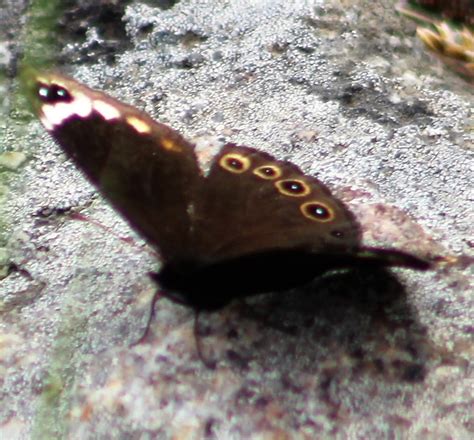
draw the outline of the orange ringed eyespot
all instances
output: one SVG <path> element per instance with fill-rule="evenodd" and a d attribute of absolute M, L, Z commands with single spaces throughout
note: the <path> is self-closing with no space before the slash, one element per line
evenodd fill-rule
<path fill-rule="evenodd" d="M 311 220 L 321 222 L 328 222 L 334 220 L 334 212 L 331 208 L 324 204 L 320 202 L 310 201 L 312 202 L 307 202 L 302 204 L 300 208 L 303 215 Z"/>
<path fill-rule="evenodd" d="M 274 183 L 279 192 L 284 195 L 296 197 L 303 197 L 308 195 L 311 191 L 310 187 L 302 180 L 296 179 L 287 179 L 283 180 L 280 180 Z"/>
<path fill-rule="evenodd" d="M 238 174 L 242 173 L 246 171 L 250 168 L 251 162 L 250 164 L 250 159 L 242 155 L 235 153 L 230 153 L 232 154 L 227 154 L 222 157 L 219 161 L 219 165 L 226 170 L 230 172 Z"/>
<path fill-rule="evenodd" d="M 274 165 L 264 165 L 258 167 L 253 170 L 253 174 L 254 174 L 259 177 L 266 180 L 273 180 L 278 178 L 281 177 L 282 173 L 281 169 L 278 167 Z"/>

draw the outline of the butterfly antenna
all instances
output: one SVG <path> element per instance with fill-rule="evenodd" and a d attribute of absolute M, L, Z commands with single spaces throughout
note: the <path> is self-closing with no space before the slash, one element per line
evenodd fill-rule
<path fill-rule="evenodd" d="M 405 252 L 392 249 L 366 248 L 362 248 L 357 254 L 358 259 L 362 262 L 379 266 L 383 266 L 404 267 L 423 271 L 433 269 L 442 257 L 426 258 L 422 258 Z"/>
<path fill-rule="evenodd" d="M 73 212 L 68 215 L 72 219 L 90 223 L 91 224 L 114 236 L 116 238 L 130 246 L 134 247 L 136 249 L 143 250 L 155 258 L 158 257 L 158 253 L 152 249 L 140 245 L 132 238 L 128 237 L 124 237 L 115 232 L 113 229 L 105 225 L 100 222 L 81 213 L 77 212 Z"/>
<path fill-rule="evenodd" d="M 201 313 L 201 309 L 197 309 L 195 313 L 194 326 L 194 334 L 196 349 L 198 356 L 203 363 L 208 369 L 215 370 L 216 368 L 216 362 L 208 359 L 204 354 L 203 345 L 202 347 L 202 342 L 199 331 L 199 317 Z"/>

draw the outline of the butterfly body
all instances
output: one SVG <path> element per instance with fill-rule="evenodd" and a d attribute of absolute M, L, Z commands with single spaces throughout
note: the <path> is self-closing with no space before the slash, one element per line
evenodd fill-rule
<path fill-rule="evenodd" d="M 144 113 L 62 75 L 40 73 L 32 79 L 33 102 L 40 119 L 57 142 L 112 205 L 163 257 L 163 269 L 152 276 L 172 299 L 199 309 L 215 310 L 224 306 L 233 299 L 271 291 L 281 291 L 307 283 L 328 270 L 369 265 L 410 267 L 416 269 L 428 269 L 431 263 L 408 254 L 394 250 L 369 249 L 362 246 L 359 226 L 350 211 L 318 179 L 306 175 L 296 166 L 251 148 L 229 144 L 223 146 L 213 159 L 208 172 L 204 173 L 199 165 L 193 145 L 171 128 L 154 120 Z"/>
<path fill-rule="evenodd" d="M 178 302 L 187 304 L 199 309 L 210 310 L 220 309 L 236 298 L 242 298 L 262 293 L 283 291 L 309 282 L 317 276 L 324 273 L 331 267 L 323 263 L 322 255 L 315 258 L 314 253 L 294 250 L 270 251 L 232 258 L 212 263 L 192 261 L 182 261 L 175 263 L 167 263 L 160 272 L 152 276 L 170 296 Z"/>

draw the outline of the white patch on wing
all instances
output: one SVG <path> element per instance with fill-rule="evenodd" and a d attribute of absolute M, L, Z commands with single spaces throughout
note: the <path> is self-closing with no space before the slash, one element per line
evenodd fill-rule
<path fill-rule="evenodd" d="M 71 115 L 76 114 L 81 117 L 86 117 L 90 115 L 92 111 L 92 103 L 91 99 L 86 96 L 86 94 L 78 93 L 74 95 L 74 100 L 70 104 L 72 107 L 72 111 Z"/>
<path fill-rule="evenodd" d="M 92 101 L 85 95 L 81 93 L 78 93 L 71 102 L 61 102 L 54 104 L 44 104 L 41 108 L 41 113 L 40 120 L 48 130 L 60 125 L 66 120 L 72 116 L 76 115 L 82 118 L 89 116 L 92 111 Z"/>
<path fill-rule="evenodd" d="M 219 154 L 222 148 L 226 143 L 214 136 L 206 136 L 196 137 L 191 140 L 195 143 L 195 152 L 197 159 L 199 167 L 203 175 L 207 177 L 210 171 L 211 166 L 214 160 L 214 157 Z"/>
<path fill-rule="evenodd" d="M 115 107 L 112 105 L 107 103 L 107 102 L 100 100 L 94 100 L 93 103 L 93 107 L 98 113 L 102 115 L 105 120 L 107 120 L 118 119 L 121 115 L 120 111 Z"/>
<path fill-rule="evenodd" d="M 150 133 L 151 131 L 151 127 L 144 121 L 134 116 L 127 116 L 126 119 L 127 123 L 131 126 L 139 133 L 143 134 Z"/>

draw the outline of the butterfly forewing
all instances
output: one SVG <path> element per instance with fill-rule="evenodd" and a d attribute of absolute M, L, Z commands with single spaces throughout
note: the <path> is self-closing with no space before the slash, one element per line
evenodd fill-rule
<path fill-rule="evenodd" d="M 174 130 L 153 120 L 149 116 L 102 93 L 92 90 L 69 78 L 52 74 L 39 76 L 36 83 L 37 105 L 40 119 L 63 149 L 120 213 L 152 244 L 159 249 L 164 258 L 180 258 L 180 253 L 189 253 L 191 228 L 190 214 L 193 202 L 201 184 L 202 178 L 196 159 L 193 146 Z"/>

